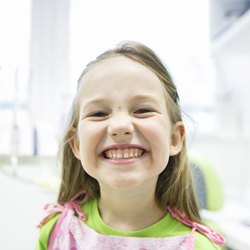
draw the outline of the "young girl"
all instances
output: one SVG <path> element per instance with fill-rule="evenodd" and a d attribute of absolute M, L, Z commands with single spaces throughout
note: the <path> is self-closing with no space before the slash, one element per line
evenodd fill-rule
<path fill-rule="evenodd" d="M 89 64 L 80 76 L 76 95 L 73 103 L 70 121 L 61 145 L 62 167 L 62 180 L 58 198 L 58 204 L 47 206 L 48 214 L 40 224 L 41 228 L 39 241 L 37 249 L 174 249 L 219 249 L 218 245 L 222 245 L 224 241 L 223 237 L 206 226 L 202 225 L 196 200 L 186 152 L 185 129 L 181 115 L 177 90 L 166 68 L 152 50 L 142 44 L 134 42 L 125 42 L 116 48 L 102 54 Z"/>

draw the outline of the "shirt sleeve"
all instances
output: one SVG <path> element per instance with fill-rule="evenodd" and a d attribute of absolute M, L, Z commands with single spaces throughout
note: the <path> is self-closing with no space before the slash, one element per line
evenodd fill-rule
<path fill-rule="evenodd" d="M 206 249 L 207 250 L 221 250 L 222 248 L 218 245 L 211 241 L 204 235 L 198 232 L 196 232 L 195 246 L 195 250 L 202 250 Z"/>
<path fill-rule="evenodd" d="M 55 225 L 57 220 L 58 220 L 59 215 L 55 215 L 40 228 L 39 237 L 35 250 L 46 250 L 48 249 L 48 245 L 49 239 L 51 232 Z"/>

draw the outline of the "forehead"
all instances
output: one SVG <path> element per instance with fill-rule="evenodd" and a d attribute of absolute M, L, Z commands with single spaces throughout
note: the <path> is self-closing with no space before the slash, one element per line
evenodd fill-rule
<path fill-rule="evenodd" d="M 108 95 L 112 90 L 112 93 L 116 93 L 120 96 L 127 94 L 131 94 L 132 95 L 136 93 L 142 95 L 146 92 L 155 95 L 159 97 L 164 97 L 164 89 L 163 85 L 157 76 L 153 71 L 142 64 L 124 56 L 115 56 L 110 58 L 104 59 L 92 66 L 82 78 L 80 84 L 81 99 L 84 98 L 84 99 L 90 96 L 101 94 Z"/>

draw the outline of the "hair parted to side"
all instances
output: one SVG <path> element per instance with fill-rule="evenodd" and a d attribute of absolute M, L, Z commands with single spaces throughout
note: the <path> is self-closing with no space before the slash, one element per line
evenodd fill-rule
<path fill-rule="evenodd" d="M 171 156 L 165 170 L 159 176 L 156 189 L 156 199 L 163 208 L 170 206 L 177 207 L 180 211 L 185 212 L 188 217 L 193 221 L 200 222 L 200 217 L 194 190 L 191 172 L 189 167 L 186 149 L 186 139 L 184 138 L 182 149 L 177 155 Z M 93 67 L 103 60 L 117 56 L 124 56 L 140 63 L 154 72 L 158 77 L 163 85 L 166 104 L 169 111 L 170 120 L 172 125 L 179 121 L 182 121 L 182 117 L 179 102 L 179 98 L 176 87 L 172 80 L 170 75 L 167 69 L 157 55 L 149 47 L 137 42 L 125 41 L 118 45 L 115 49 L 111 49 L 98 56 L 96 59 L 88 64 L 82 73 L 78 81 L 78 89 L 80 88 L 84 75 Z M 89 197 L 98 197 L 100 193 L 98 182 L 84 171 L 80 161 L 74 155 L 70 146 L 70 142 L 75 135 L 71 133 L 71 128 L 77 128 L 79 120 L 79 97 L 77 92 L 71 110 L 70 119 L 60 145 L 59 152 L 60 152 L 62 167 L 62 179 L 58 199 L 58 203 L 63 203 L 68 202 L 79 190 L 84 189 Z"/>

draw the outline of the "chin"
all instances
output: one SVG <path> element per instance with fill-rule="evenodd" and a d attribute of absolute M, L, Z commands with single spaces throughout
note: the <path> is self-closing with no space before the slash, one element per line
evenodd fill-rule
<path fill-rule="evenodd" d="M 133 191 L 130 191 L 136 188 L 141 186 L 145 186 L 145 179 L 144 182 L 141 178 L 137 178 L 133 177 L 129 178 L 128 176 L 124 177 L 125 176 L 116 178 L 108 182 L 108 180 L 106 183 L 108 186 L 116 190 L 116 191 L 121 190 L 121 191 L 128 190 L 131 192 Z"/>

